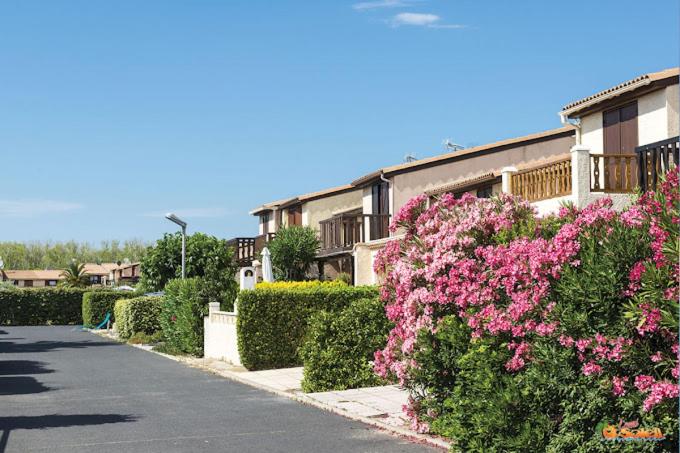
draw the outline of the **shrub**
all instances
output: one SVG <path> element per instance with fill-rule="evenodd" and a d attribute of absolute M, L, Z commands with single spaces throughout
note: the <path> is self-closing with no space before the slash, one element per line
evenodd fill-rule
<path fill-rule="evenodd" d="M 19 288 L 11 290 L 0 290 L 0 324 L 11 325 L 58 325 L 79 324 L 81 320 L 81 309 L 84 290 L 79 288 Z"/>
<path fill-rule="evenodd" d="M 128 343 L 133 344 L 155 344 L 160 342 L 163 338 L 161 329 L 153 334 L 149 334 L 142 332 L 137 332 L 128 339 Z"/>
<path fill-rule="evenodd" d="M 208 313 L 208 301 L 203 295 L 202 291 L 204 283 L 201 278 L 173 279 L 166 285 L 163 300 L 161 318 L 161 324 L 167 349 L 180 353 L 184 353 L 199 356 L 203 356 L 203 340 L 204 318 Z"/>
<path fill-rule="evenodd" d="M 384 347 L 390 328 L 390 324 L 385 315 L 384 304 L 376 298 L 356 300 L 337 314 L 323 310 L 311 316 L 307 335 L 300 352 L 304 365 L 304 376 L 301 389 L 306 392 L 315 392 L 382 385 L 386 380 L 381 379 L 374 373 L 372 360 L 375 351 Z"/>
<path fill-rule="evenodd" d="M 143 296 L 129 299 L 121 299 L 116 302 L 114 307 L 114 311 L 116 319 L 116 328 L 121 339 L 128 339 L 136 333 L 141 332 L 150 335 L 154 334 L 161 329 L 160 322 L 160 318 L 162 298 L 157 296 Z"/>
<path fill-rule="evenodd" d="M 464 195 L 460 200 L 446 195 L 428 207 L 423 196 L 412 200 L 395 217 L 397 226 L 405 230 L 404 239 L 389 242 L 376 259 L 376 269 L 386 275 L 382 291 L 388 317 L 395 322 L 385 348 L 376 354 L 376 370 L 382 376 L 396 376 L 411 395 L 407 410 L 414 428 L 456 438 L 455 451 L 678 451 L 678 288 L 680 236 L 678 177 L 676 169 L 655 194 L 647 193 L 622 214 L 612 209 L 612 200 L 602 199 L 585 208 L 564 207 L 558 216 L 538 220 L 523 201 L 504 195 L 487 201 Z M 659 427 L 667 438 L 662 442 L 603 443 L 601 425 L 638 420 L 643 427 Z"/>
<path fill-rule="evenodd" d="M 115 322 L 114 311 L 114 306 L 116 301 L 120 299 L 134 297 L 135 295 L 128 292 L 108 290 L 95 290 L 84 292 L 82 300 L 82 317 L 84 326 L 95 326 L 102 322 L 105 318 L 107 313 L 111 313 L 111 322 Z"/>
<path fill-rule="evenodd" d="M 233 258 L 233 247 L 228 246 L 227 241 L 200 233 L 196 233 L 186 237 L 186 277 L 203 277 L 204 283 L 201 287 L 201 291 L 204 297 L 212 301 L 219 302 L 226 310 L 231 307 L 238 291 L 238 284 L 235 278 L 237 267 Z M 151 291 L 161 291 L 171 279 L 181 278 L 181 232 L 172 234 L 167 234 L 152 247 L 149 247 L 141 263 L 141 275 L 140 286 Z"/>
<path fill-rule="evenodd" d="M 348 285 L 352 284 L 352 275 L 346 272 L 342 272 L 337 275 L 337 277 L 335 281 L 342 282 Z"/>
<path fill-rule="evenodd" d="M 239 295 L 237 324 L 238 346 L 242 363 L 250 370 L 279 368 L 297 366 L 302 363 L 298 350 L 303 343 L 310 317 L 315 313 L 324 310 L 335 313 L 341 310 L 357 299 L 376 297 L 378 290 L 374 287 L 319 286 L 291 289 L 259 289 L 242 291 Z"/>
<path fill-rule="evenodd" d="M 285 280 L 300 281 L 306 278 L 308 269 L 316 260 L 316 255 L 320 245 L 316 231 L 310 227 L 302 226 L 294 226 L 279 229 L 275 237 L 268 245 L 271 255 L 272 264 L 274 273 L 277 280 Z"/>
<path fill-rule="evenodd" d="M 301 289 L 308 288 L 345 287 L 349 285 L 341 280 L 327 281 L 312 280 L 310 281 L 287 281 L 265 282 L 256 283 L 256 289 Z"/>

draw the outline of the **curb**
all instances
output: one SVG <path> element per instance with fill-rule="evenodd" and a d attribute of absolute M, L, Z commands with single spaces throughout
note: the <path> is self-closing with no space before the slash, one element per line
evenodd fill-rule
<path fill-rule="evenodd" d="M 396 436 L 427 445 L 447 450 L 451 448 L 451 443 L 443 439 L 429 436 L 411 431 L 401 427 L 385 424 L 376 419 L 349 413 L 342 409 L 318 401 L 308 397 L 303 393 L 293 393 L 279 390 L 244 378 L 237 373 L 224 370 L 217 370 L 199 362 L 204 360 L 191 357 L 174 356 L 156 351 L 144 345 L 121 343 L 144 351 L 153 353 L 171 360 L 188 365 L 193 368 L 197 368 L 225 378 L 299 402 L 352 420 L 358 421 Z M 87 329 L 90 333 L 113 340 L 119 341 L 103 331 L 98 331 Z"/>

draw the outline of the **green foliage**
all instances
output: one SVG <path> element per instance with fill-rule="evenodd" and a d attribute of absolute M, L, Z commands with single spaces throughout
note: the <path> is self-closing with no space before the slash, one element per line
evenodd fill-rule
<path fill-rule="evenodd" d="M 152 334 L 148 334 L 144 332 L 136 332 L 129 338 L 127 342 L 131 344 L 154 344 L 158 343 L 163 340 L 162 330 L 160 330 Z"/>
<path fill-rule="evenodd" d="M 374 352 L 384 347 L 391 324 L 386 317 L 383 303 L 377 299 L 361 299 L 353 302 L 338 313 L 321 311 L 312 315 L 305 341 L 300 351 L 304 364 L 304 376 L 301 389 L 306 392 L 314 392 L 373 386 L 384 384 L 384 381 L 375 375 L 372 364 Z"/>
<path fill-rule="evenodd" d="M 120 241 L 115 240 L 111 241 L 101 241 L 99 248 L 87 243 L 79 243 L 74 241 L 62 242 L 0 242 L 0 255 L 5 263 L 5 269 L 64 269 L 74 260 L 86 263 L 121 262 L 127 259 L 134 263 L 140 261 L 146 249 L 146 245 L 143 241 L 137 240 Z"/>
<path fill-rule="evenodd" d="M 64 287 L 79 288 L 83 288 L 89 286 L 89 277 L 85 273 L 85 265 L 76 261 L 72 261 L 63 271 L 63 280 L 60 281 L 59 285 Z"/>
<path fill-rule="evenodd" d="M 120 299 L 115 303 L 114 310 L 116 321 L 116 328 L 121 339 L 128 339 L 136 333 L 141 332 L 151 335 L 156 333 L 161 329 L 160 318 L 162 298 L 157 296 L 142 296 L 129 299 Z"/>
<path fill-rule="evenodd" d="M 677 400 L 668 400 L 650 412 L 641 411 L 644 394 L 631 389 L 623 396 L 614 397 L 609 379 L 583 375 L 575 349 L 562 347 L 552 338 L 537 338 L 532 342 L 531 361 L 520 372 L 510 373 L 503 367 L 512 354 L 507 347 L 507 338 L 499 337 L 471 340 L 469 328 L 456 316 L 448 316 L 439 324 L 435 335 L 424 331 L 418 338 L 415 359 L 419 366 L 414 372 L 410 392 L 421 396 L 418 413 L 422 421 L 429 422 L 432 432 L 455 440 L 452 451 L 479 452 L 628 452 L 677 451 L 678 433 Z M 563 268 L 560 278 L 552 282 L 552 299 L 556 302 L 550 320 L 559 321 L 560 331 L 573 338 L 591 338 L 598 333 L 610 338 L 629 335 L 636 322 L 635 315 L 625 311 L 629 271 L 634 264 L 649 255 L 649 238 L 645 229 L 629 228 L 619 224 L 592 226 L 580 238 L 579 264 Z M 659 427 L 666 436 L 665 442 L 604 442 L 597 427 L 603 423 L 618 424 L 619 420 L 630 421 L 638 420 L 642 426 Z M 619 362 L 611 362 L 612 375 L 633 376 L 644 372 L 649 363 L 649 358 L 658 348 L 640 342 Z M 511 231 L 495 235 L 496 243 L 506 243 L 517 237 L 549 237 L 564 219 L 547 218 L 535 223 L 516 224 Z M 650 264 L 637 297 L 663 301 L 663 289 L 676 283 L 663 280 L 669 277 Z M 677 307 L 669 306 L 667 326 L 675 331 L 677 327 Z"/>
<path fill-rule="evenodd" d="M 10 290 L 0 290 L 0 324 L 9 325 L 59 325 L 78 324 L 81 320 L 81 308 L 84 290 L 79 288 L 31 288 L 21 289 L 17 288 Z"/>
<path fill-rule="evenodd" d="M 129 292 L 106 290 L 93 290 L 84 293 L 82 299 L 82 317 L 84 326 L 95 326 L 102 322 L 105 318 L 107 313 L 111 313 L 111 322 L 115 322 L 114 313 L 114 306 L 116 301 L 120 299 L 134 297 Z"/>
<path fill-rule="evenodd" d="M 298 281 L 306 278 L 309 267 L 315 262 L 317 252 L 320 246 L 316 231 L 310 227 L 294 226 L 279 229 L 275 237 L 268 245 L 271 255 L 273 269 L 277 280 L 287 280 Z"/>
<path fill-rule="evenodd" d="M 349 273 L 343 272 L 342 272 L 337 275 L 336 281 L 340 281 L 348 285 L 352 285 L 352 277 Z"/>
<path fill-rule="evenodd" d="M 203 334 L 204 328 L 203 319 L 208 313 L 208 300 L 205 296 L 204 288 L 205 280 L 198 278 L 170 280 L 165 287 L 165 291 L 160 322 L 163 330 L 166 348 L 171 351 L 193 355 L 199 357 L 203 355 Z"/>
<path fill-rule="evenodd" d="M 201 286 L 202 296 L 212 301 L 220 302 L 225 310 L 232 306 L 238 289 L 238 284 L 235 278 L 237 267 L 233 259 L 233 249 L 227 245 L 227 241 L 200 233 L 196 233 L 186 237 L 186 277 L 202 277 L 205 283 Z M 173 234 L 165 234 L 154 246 L 149 247 L 145 256 L 141 263 L 141 276 L 140 285 L 150 291 L 161 291 L 170 280 L 181 277 L 181 233 L 177 232 Z"/>
<path fill-rule="evenodd" d="M 279 368 L 297 366 L 302 363 L 298 350 L 303 343 L 307 330 L 309 320 L 314 313 L 321 311 L 336 313 L 358 299 L 377 297 L 377 287 L 350 287 L 330 285 L 285 289 L 258 289 L 241 291 L 239 295 L 237 324 L 238 344 L 241 360 L 245 367 L 251 370 Z"/>

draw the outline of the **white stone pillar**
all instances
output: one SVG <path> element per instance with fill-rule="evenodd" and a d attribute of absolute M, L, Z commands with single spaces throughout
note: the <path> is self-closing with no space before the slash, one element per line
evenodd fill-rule
<path fill-rule="evenodd" d="M 220 311 L 220 303 L 218 302 L 209 302 L 209 315 L 210 315 L 215 312 Z"/>
<path fill-rule="evenodd" d="M 256 281 L 256 275 L 254 267 L 242 267 L 239 272 L 239 284 L 241 290 L 250 290 L 255 289 Z"/>
<path fill-rule="evenodd" d="M 505 167 L 501 170 L 502 184 L 502 192 L 505 193 L 512 194 L 512 187 L 511 183 L 512 175 L 518 172 L 517 167 L 509 166 L 510 167 Z"/>
<path fill-rule="evenodd" d="M 573 202 L 577 207 L 582 208 L 588 204 L 590 197 L 590 176 L 591 172 L 590 163 L 590 147 L 583 145 L 575 145 L 571 148 L 572 194 Z"/>

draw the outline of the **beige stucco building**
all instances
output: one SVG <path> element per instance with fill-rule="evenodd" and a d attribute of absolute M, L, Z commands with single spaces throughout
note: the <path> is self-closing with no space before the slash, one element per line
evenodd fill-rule
<path fill-rule="evenodd" d="M 653 187 L 658 177 L 678 160 L 679 107 L 678 68 L 643 75 L 565 106 L 560 113 L 564 127 L 383 168 L 355 180 L 347 185 L 264 205 L 251 213 L 260 216 L 260 234 L 283 225 L 306 225 L 319 230 L 322 246 L 319 256 L 326 276 L 332 277 L 351 268 L 354 284 L 375 284 L 378 280 L 372 269 L 376 254 L 392 236 L 388 230 L 389 219 L 412 197 L 422 194 L 433 196 L 448 192 L 458 195 L 468 192 L 480 197 L 489 197 L 503 191 L 521 196 L 532 203 L 540 216 L 553 213 L 564 203 L 570 202 L 582 207 L 603 196 L 610 196 L 618 209 L 626 206 L 636 186 Z"/>

